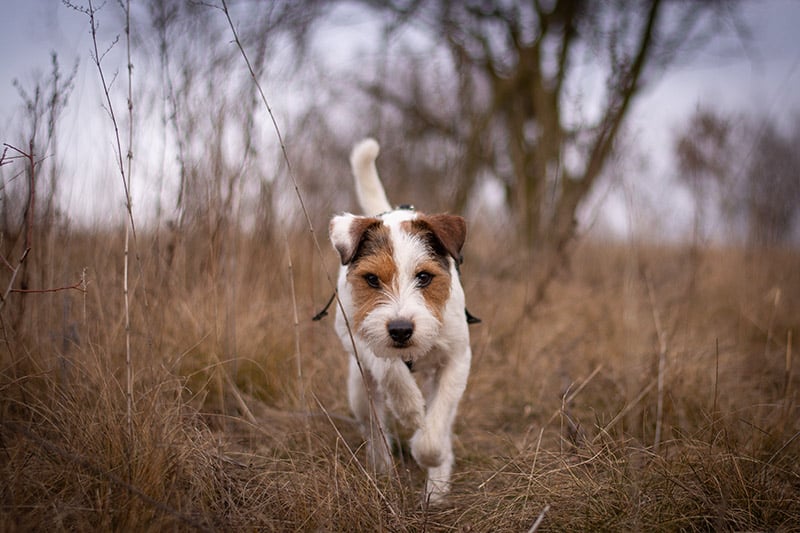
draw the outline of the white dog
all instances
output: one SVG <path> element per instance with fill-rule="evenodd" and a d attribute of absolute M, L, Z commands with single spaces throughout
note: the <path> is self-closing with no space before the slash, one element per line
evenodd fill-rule
<path fill-rule="evenodd" d="M 366 444 L 368 461 L 377 470 L 387 470 L 391 465 L 390 444 L 386 422 L 386 408 L 404 425 L 414 431 L 410 444 L 413 457 L 420 466 L 427 469 L 426 497 L 435 504 L 448 492 L 453 462 L 452 429 L 459 401 L 466 387 L 471 358 L 465 298 L 459 278 L 458 266 L 466 233 L 464 218 L 449 214 L 426 215 L 407 207 L 392 209 L 388 202 L 375 165 L 380 147 L 374 139 L 366 139 L 355 146 L 350 159 L 355 178 L 357 195 L 365 216 L 346 214 L 335 216 L 330 223 L 330 238 L 341 259 L 338 293 L 344 314 L 337 312 L 335 328 L 350 356 L 348 387 L 350 407 L 361 425 Z"/>

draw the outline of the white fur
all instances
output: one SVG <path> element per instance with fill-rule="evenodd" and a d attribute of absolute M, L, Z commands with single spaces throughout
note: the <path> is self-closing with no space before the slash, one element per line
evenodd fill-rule
<path fill-rule="evenodd" d="M 393 286 L 384 288 L 386 300 L 368 313 L 359 328 L 350 332 L 344 316 L 337 311 L 335 327 L 344 347 L 351 354 L 348 382 L 348 397 L 351 409 L 359 422 L 365 439 L 368 462 L 378 470 L 384 471 L 391 466 L 391 438 L 387 432 L 386 409 L 401 423 L 415 432 L 410 442 L 412 455 L 420 466 L 427 469 L 426 498 L 433 503 L 440 502 L 449 489 L 454 456 L 452 450 L 452 428 L 460 399 L 465 389 L 471 361 L 471 352 L 465 312 L 465 299 L 454 260 L 449 258 L 451 283 L 449 296 L 440 322 L 427 306 L 416 280 L 417 266 L 429 253 L 420 239 L 403 231 L 400 224 L 418 215 L 409 209 L 386 212 L 388 205 L 373 162 L 378 151 L 377 143 L 371 139 L 356 145 L 351 158 L 362 208 L 369 215 L 383 214 L 378 217 L 389 228 L 397 273 Z M 358 245 L 347 241 L 353 238 L 350 229 L 357 216 L 350 214 L 335 216 L 331 223 L 331 240 L 337 248 Z M 404 348 L 396 348 L 387 331 L 387 322 L 399 318 L 410 320 L 414 323 L 413 344 Z M 342 307 L 348 318 L 353 316 L 355 310 L 349 282 L 347 278 L 348 266 L 343 264 L 338 279 L 338 292 Z M 413 376 L 404 361 L 413 361 Z"/>
<path fill-rule="evenodd" d="M 353 172 L 356 179 L 356 190 L 359 202 L 365 215 L 373 216 L 390 211 L 391 207 L 388 201 L 383 187 L 380 181 L 375 162 L 380 150 L 377 142 L 373 139 L 367 138 L 358 143 L 351 152 L 350 161 Z"/>
<path fill-rule="evenodd" d="M 386 291 L 386 303 L 378 306 L 368 314 L 359 332 L 372 350 L 378 357 L 399 357 L 405 360 L 415 361 L 430 351 L 440 329 L 440 324 L 427 308 L 423 295 L 416 286 L 416 266 L 426 258 L 427 252 L 422 242 L 399 229 L 399 222 L 417 216 L 413 211 L 398 211 L 391 215 L 399 214 L 404 216 L 395 216 L 387 215 L 384 219 L 384 223 L 389 226 L 394 248 L 394 261 L 397 266 L 398 275 L 391 290 Z M 414 346 L 400 349 L 394 348 L 390 338 L 386 335 L 386 325 L 391 319 L 406 318 L 414 321 Z"/>

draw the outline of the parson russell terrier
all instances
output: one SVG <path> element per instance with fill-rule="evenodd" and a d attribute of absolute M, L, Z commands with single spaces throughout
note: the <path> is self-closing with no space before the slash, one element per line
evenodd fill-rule
<path fill-rule="evenodd" d="M 468 321 L 478 321 L 466 312 L 464 292 L 459 279 L 458 267 L 466 234 L 466 225 L 463 217 L 446 214 L 423 214 L 407 206 L 393 209 L 388 202 L 375 165 L 380 146 L 374 139 L 365 139 L 354 147 L 350 158 L 363 217 L 347 213 L 334 216 L 330 223 L 330 238 L 342 261 L 337 287 L 342 309 L 337 311 L 335 329 L 349 354 L 348 401 L 365 437 L 368 463 L 380 472 L 391 468 L 391 438 L 387 431 L 387 409 L 402 424 L 414 432 L 410 442 L 412 456 L 420 466 L 427 469 L 426 496 L 431 503 L 438 503 L 449 490 L 453 463 L 452 430 L 458 404 L 466 386 L 471 360 Z"/>

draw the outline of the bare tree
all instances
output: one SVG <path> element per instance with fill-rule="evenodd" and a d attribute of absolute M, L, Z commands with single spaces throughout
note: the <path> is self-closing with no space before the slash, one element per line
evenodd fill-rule
<path fill-rule="evenodd" d="M 745 163 L 746 154 L 738 149 L 746 146 L 751 136 L 743 130 L 747 129 L 745 117 L 724 116 L 711 109 L 705 108 L 698 108 L 675 140 L 674 151 L 679 181 L 687 185 L 692 194 L 695 204 L 695 224 L 694 233 L 696 242 L 705 238 L 709 221 L 715 214 L 724 217 L 728 222 L 733 222 L 741 200 L 738 193 L 741 187 L 734 185 L 740 170 Z M 709 216 L 708 210 L 717 210 Z"/>
<path fill-rule="evenodd" d="M 694 198 L 696 207 L 697 228 L 703 227 L 707 208 L 716 211 L 712 217 L 724 223 L 727 230 L 726 239 L 746 238 L 753 246 L 770 246 L 786 244 L 792 237 L 800 218 L 800 158 L 796 150 L 800 137 L 800 120 L 796 120 L 794 132 L 784 135 L 769 117 L 754 118 L 741 115 L 725 115 L 710 109 L 697 109 L 675 141 L 675 156 L 679 179 L 688 186 Z"/>
<path fill-rule="evenodd" d="M 67 74 L 62 71 L 56 52 L 52 52 L 48 76 L 36 75 L 30 87 L 16 78 L 13 83 L 22 101 L 22 119 L 19 133 L 7 144 L 3 154 L 6 158 L 0 170 L 0 256 L 6 258 L 21 254 L 28 259 L 21 261 L 16 269 L 8 269 L 13 275 L 8 292 L 18 292 L 24 295 L 30 292 L 40 292 L 42 287 L 55 287 L 61 277 L 73 275 L 61 271 L 62 265 L 52 257 L 52 247 L 45 244 L 57 238 L 57 233 L 63 229 L 63 218 L 57 206 L 61 158 L 58 147 L 60 121 L 74 87 L 77 64 Z M 26 315 L 26 298 L 18 298 L 14 307 L 12 324 L 15 330 Z M 29 159 L 27 166 L 9 164 L 14 158 Z M 9 153 L 7 148 L 17 146 Z"/>
<path fill-rule="evenodd" d="M 164 181 L 174 187 L 174 219 L 168 224 L 187 239 L 196 234 L 209 242 L 209 256 L 199 260 L 202 269 L 223 258 L 229 229 L 241 221 L 237 216 L 241 205 L 254 197 L 270 202 L 272 184 L 268 169 L 276 166 L 269 158 L 268 130 L 257 119 L 262 116 L 255 88 L 241 62 L 236 47 L 232 45 L 220 3 L 151 0 L 146 3 L 139 24 L 144 30 L 138 44 L 143 63 L 152 62 L 160 77 L 157 83 L 149 83 L 146 96 L 161 120 L 167 152 L 175 157 L 173 165 L 165 161 Z M 316 18 L 315 1 L 301 6 L 289 1 L 259 3 L 235 1 L 229 3 L 234 21 L 238 25 L 243 44 L 247 48 L 258 77 L 292 63 L 292 59 L 302 57 L 307 34 Z M 159 206 L 157 213 L 160 219 L 162 208 L 168 218 L 170 211 Z M 258 213 L 265 213 L 261 204 L 253 205 Z"/>
<path fill-rule="evenodd" d="M 787 244 L 800 220 L 800 156 L 796 150 L 800 140 L 800 121 L 797 122 L 794 135 L 782 135 L 772 123 L 767 124 L 755 144 L 752 160 L 747 172 L 746 189 L 744 195 L 748 219 L 749 239 L 753 246 L 773 246 Z"/>
<path fill-rule="evenodd" d="M 46 79 L 38 79 L 33 82 L 32 88 L 26 88 L 21 80 L 14 79 L 13 83 L 22 101 L 23 117 L 22 130 L 19 135 L 22 138 L 14 143 L 30 151 L 38 160 L 47 160 L 47 181 L 37 184 L 39 212 L 34 214 L 40 227 L 48 228 L 55 223 L 57 212 L 55 204 L 58 186 L 58 167 L 60 160 L 57 143 L 59 121 L 67 105 L 73 88 L 78 65 L 76 62 L 71 71 L 65 75 L 61 68 L 56 52 L 51 52 L 51 69 Z M 22 225 L 20 221 L 26 215 L 15 211 L 28 204 L 21 198 L 31 192 L 19 190 L 30 182 L 30 175 L 24 180 L 2 180 L 0 187 L 2 201 L 0 205 L 0 229 L 8 240 L 14 232 L 14 228 Z"/>
<path fill-rule="evenodd" d="M 483 172 L 496 176 L 505 184 L 507 203 L 515 218 L 522 244 L 560 252 L 575 233 L 575 211 L 602 173 L 631 104 L 654 73 L 705 41 L 717 19 L 716 2 L 670 3 L 662 0 L 599 3 L 568 0 L 549 2 L 488 2 L 477 0 L 364 1 L 391 19 L 387 32 L 411 25 L 422 30 L 432 43 L 433 53 L 408 62 L 397 76 L 388 75 L 359 83 L 368 95 L 400 114 L 407 129 L 403 133 L 411 143 L 436 140 L 450 148 L 448 155 L 460 161 L 456 208 L 462 209 Z M 576 117 L 575 111 L 584 95 L 577 94 L 581 76 L 604 76 L 597 111 Z M 439 51 L 446 54 L 445 74 L 437 74 L 443 63 L 431 60 Z M 452 73 L 444 92 L 435 86 Z"/>

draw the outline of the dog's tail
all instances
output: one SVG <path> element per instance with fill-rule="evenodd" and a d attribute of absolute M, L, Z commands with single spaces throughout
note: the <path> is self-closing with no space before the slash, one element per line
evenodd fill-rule
<path fill-rule="evenodd" d="M 370 216 L 377 215 L 391 210 L 391 206 L 388 201 L 383 187 L 381 183 L 375 163 L 380 148 L 378 142 L 371 138 L 367 138 L 356 144 L 351 153 L 350 160 L 355 179 L 357 196 L 364 214 Z"/>

